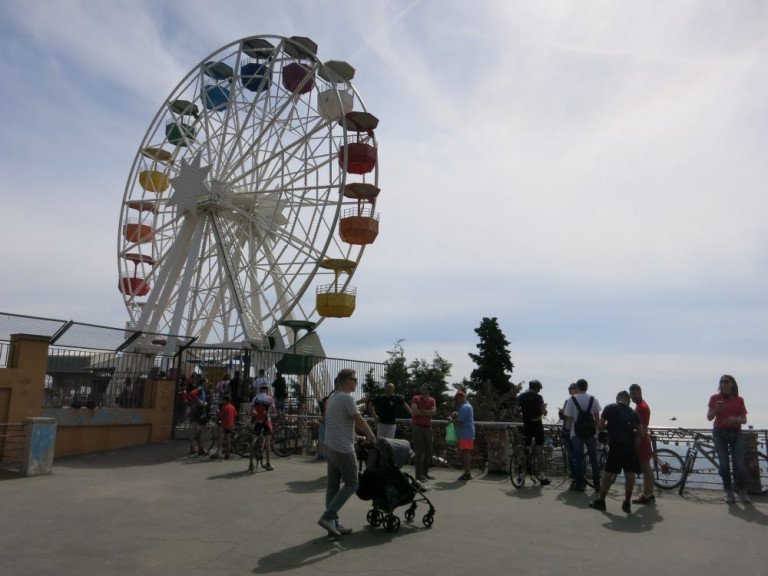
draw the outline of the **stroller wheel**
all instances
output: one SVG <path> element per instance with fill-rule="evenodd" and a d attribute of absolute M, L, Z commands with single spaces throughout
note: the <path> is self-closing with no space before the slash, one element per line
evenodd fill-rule
<path fill-rule="evenodd" d="M 367 516 L 367 520 L 370 525 L 374 527 L 380 526 L 382 522 L 382 515 L 377 509 L 373 509 L 368 512 Z"/>
<path fill-rule="evenodd" d="M 411 522 L 412 522 L 415 516 L 415 511 L 411 509 L 409 509 L 405 512 L 404 516 L 406 521 L 410 523 Z"/>
<path fill-rule="evenodd" d="M 390 532 L 395 532 L 399 529 L 401 524 L 400 520 L 397 516 L 393 515 L 387 515 L 384 520 L 384 527 L 385 531 Z"/>
<path fill-rule="evenodd" d="M 433 524 L 433 513 L 426 513 L 422 520 L 423 524 L 427 527 L 431 527 Z"/>

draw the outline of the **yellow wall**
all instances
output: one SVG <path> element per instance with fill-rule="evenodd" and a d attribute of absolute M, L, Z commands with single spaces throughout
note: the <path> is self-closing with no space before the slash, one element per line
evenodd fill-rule
<path fill-rule="evenodd" d="M 11 336 L 8 367 L 0 370 L 0 423 L 23 423 L 27 417 L 54 417 L 57 421 L 55 456 L 61 456 L 100 451 L 164 441 L 172 438 L 172 424 L 175 395 L 174 381 L 159 381 L 150 383 L 145 390 L 145 406 L 152 407 L 145 409 L 103 408 L 86 409 L 58 408 L 43 408 L 43 394 L 48 352 L 48 338 L 31 335 L 16 334 Z"/>

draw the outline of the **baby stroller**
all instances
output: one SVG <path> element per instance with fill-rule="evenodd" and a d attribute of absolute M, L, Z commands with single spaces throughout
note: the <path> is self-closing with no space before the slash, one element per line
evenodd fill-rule
<path fill-rule="evenodd" d="M 432 527 L 435 509 L 424 493 L 424 488 L 410 475 L 400 470 L 402 466 L 412 455 L 408 440 L 378 438 L 375 444 L 364 444 L 361 449 L 365 457 L 366 468 L 359 478 L 358 497 L 366 501 L 371 500 L 373 508 L 367 513 L 367 522 L 374 527 L 383 525 L 386 532 L 395 532 L 401 527 L 400 519 L 393 512 L 396 508 L 410 504 L 404 515 L 406 522 L 411 523 L 415 516 L 418 501 L 425 503 L 430 507 L 422 519 L 424 527 Z"/>

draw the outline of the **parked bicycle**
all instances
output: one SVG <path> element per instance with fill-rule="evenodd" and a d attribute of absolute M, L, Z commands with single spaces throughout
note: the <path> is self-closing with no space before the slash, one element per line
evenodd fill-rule
<path fill-rule="evenodd" d="M 691 435 L 693 439 L 686 453 L 679 486 L 679 493 L 682 497 L 688 479 L 692 474 L 717 473 L 719 466 L 718 457 L 711 437 L 694 431 L 681 430 L 686 436 Z M 755 451 L 747 451 L 744 456 L 749 494 L 762 495 L 768 494 L 768 455 Z M 699 454 L 713 466 L 709 469 L 694 469 Z"/>
<path fill-rule="evenodd" d="M 285 458 L 292 455 L 298 446 L 299 437 L 296 424 L 286 420 L 285 416 L 281 414 L 273 422 L 274 427 L 271 439 L 271 443 L 272 453 L 282 458 Z"/>
<path fill-rule="evenodd" d="M 658 488 L 668 490 L 673 489 L 679 486 L 682 479 L 684 465 L 683 458 L 678 454 L 670 449 L 661 448 L 654 451 L 651 456 L 654 483 Z M 602 437 L 599 441 L 597 453 L 599 467 L 602 473 L 608 456 L 609 448 L 606 440 Z M 591 468 L 585 465 L 585 478 L 586 482 L 590 487 L 594 487 Z"/>
<path fill-rule="evenodd" d="M 525 483 L 527 475 L 531 480 L 535 484 L 540 482 L 540 472 L 538 466 L 538 460 L 535 448 L 535 439 L 532 438 L 530 444 L 525 444 L 524 437 L 519 436 L 514 450 L 510 458 L 509 471 L 509 476 L 513 486 L 517 489 L 521 488 Z M 544 452 L 545 470 L 546 472 L 548 455 Z"/>

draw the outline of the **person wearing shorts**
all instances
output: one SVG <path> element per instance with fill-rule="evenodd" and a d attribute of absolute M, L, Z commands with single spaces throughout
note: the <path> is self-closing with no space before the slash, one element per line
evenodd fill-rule
<path fill-rule="evenodd" d="M 251 410 L 254 432 L 257 437 L 259 433 L 263 433 L 265 438 L 264 447 L 264 452 L 266 463 L 265 469 L 268 471 L 274 470 L 270 462 L 271 454 L 271 437 L 273 429 L 272 417 L 277 414 L 274 399 L 268 395 L 268 385 L 262 385 L 252 403 L 252 410 Z"/>
<path fill-rule="evenodd" d="M 525 438 L 526 446 L 530 446 L 531 440 L 535 440 L 534 448 L 537 458 L 540 482 L 542 486 L 550 484 L 550 480 L 546 476 L 546 461 L 544 455 L 544 434 L 543 417 L 547 415 L 547 406 L 540 393 L 542 386 L 541 382 L 537 380 L 531 380 L 527 391 L 518 396 L 518 400 L 523 423 L 523 431 Z"/>
<path fill-rule="evenodd" d="M 218 444 L 216 453 L 211 455 L 211 459 L 220 459 L 223 450 L 225 460 L 230 458 L 232 436 L 236 420 L 238 415 L 237 410 L 231 402 L 231 397 L 227 395 L 222 397 L 217 414 L 220 422 L 220 426 L 221 436 Z"/>
<path fill-rule="evenodd" d="M 640 420 L 643 427 L 644 433 L 638 452 L 643 479 L 643 489 L 641 494 L 636 498 L 632 500 L 633 503 L 646 505 L 655 504 L 653 473 L 651 462 L 652 456 L 652 446 L 651 439 L 649 435 L 649 425 L 651 412 L 649 407 L 642 395 L 642 388 L 637 384 L 632 384 L 629 389 L 630 396 L 632 401 L 635 405 L 635 410 Z"/>
<path fill-rule="evenodd" d="M 598 497 L 588 504 L 591 508 L 606 511 L 605 498 L 610 487 L 617 475 L 623 470 L 625 474 L 625 499 L 622 505 L 622 510 L 627 514 L 631 513 L 631 499 L 634 488 L 635 474 L 641 471 L 638 450 L 644 434 L 643 426 L 637 414 L 630 406 L 630 393 L 623 390 L 618 393 L 614 404 L 610 404 L 603 409 L 598 426 L 599 430 L 607 430 L 609 448 L 608 457 L 602 475 L 600 492 Z"/>
<path fill-rule="evenodd" d="M 467 400 L 464 390 L 458 390 L 455 396 L 455 401 L 457 408 L 448 420 L 454 423 L 464 472 L 459 478 L 460 481 L 466 481 L 471 480 L 471 465 L 475 433 L 473 407 Z"/>

